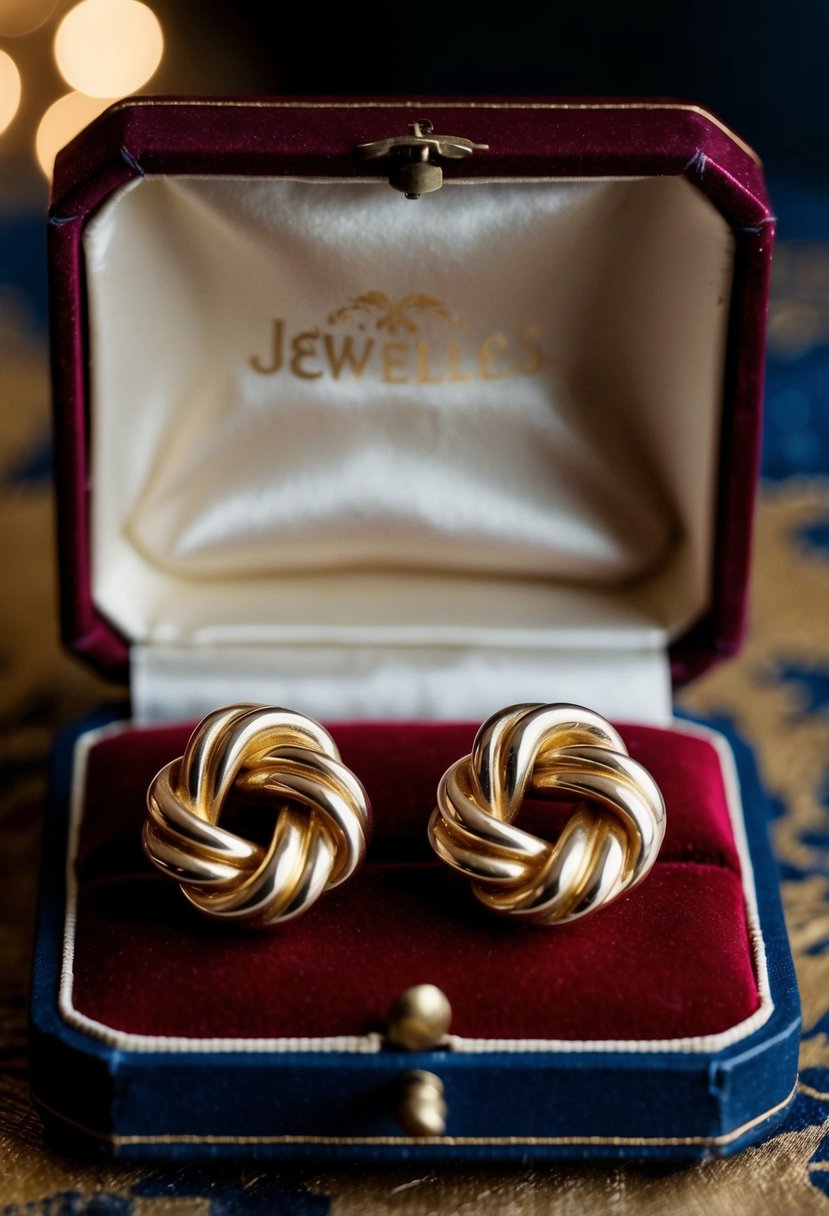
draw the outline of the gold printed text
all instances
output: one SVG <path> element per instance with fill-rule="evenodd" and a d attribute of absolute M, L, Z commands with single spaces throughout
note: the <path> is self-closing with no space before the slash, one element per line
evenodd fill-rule
<path fill-rule="evenodd" d="M 293 333 L 283 318 L 273 318 L 269 344 L 247 358 L 249 367 L 261 376 L 287 375 L 303 380 L 316 380 L 324 377 L 336 381 L 360 381 L 366 376 L 372 376 L 388 385 L 433 385 L 501 380 L 541 374 L 555 362 L 542 347 L 540 326 L 532 325 L 509 332 L 493 332 L 477 342 L 463 342 L 458 338 L 425 339 L 416 335 L 392 338 L 308 328 Z"/>

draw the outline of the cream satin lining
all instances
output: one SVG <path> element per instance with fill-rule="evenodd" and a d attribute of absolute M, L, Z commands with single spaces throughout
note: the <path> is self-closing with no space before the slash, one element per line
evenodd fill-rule
<path fill-rule="evenodd" d="M 682 179 L 584 183 L 511 183 L 450 187 L 413 205 L 380 183 L 149 177 L 117 194 L 86 232 L 92 366 L 94 596 L 104 613 L 143 649 L 171 645 L 183 658 L 207 646 L 255 648 L 337 646 L 364 672 L 367 651 L 384 671 L 397 671 L 399 646 L 411 657 L 412 695 L 401 702 L 420 706 L 417 671 L 435 647 L 479 647 L 483 666 L 533 648 L 551 674 L 579 631 L 601 647 L 645 655 L 694 618 L 706 603 L 732 244 L 728 227 L 703 197 Z M 515 659 L 515 689 L 524 688 L 527 661 Z"/>

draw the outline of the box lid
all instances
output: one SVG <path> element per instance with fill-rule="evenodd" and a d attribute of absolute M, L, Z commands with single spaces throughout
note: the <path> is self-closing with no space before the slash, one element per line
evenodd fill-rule
<path fill-rule="evenodd" d="M 514 699 L 553 699 L 550 684 L 599 683 L 648 702 L 664 670 L 683 682 L 737 648 L 743 632 L 759 439 L 764 339 L 773 226 L 758 158 L 735 134 L 698 106 L 670 101 L 255 100 L 140 98 L 113 106 L 58 157 L 49 224 L 63 631 L 68 646 L 109 674 L 125 674 L 132 656 L 146 703 L 182 709 L 176 691 L 191 678 L 209 705 L 215 684 L 248 688 L 255 672 L 280 673 L 310 711 L 333 718 L 355 713 L 352 694 L 313 698 L 323 676 L 362 690 L 356 716 L 465 716 Z M 410 122 L 421 120 L 487 147 L 444 166 L 445 189 L 414 204 L 387 188 L 388 162 L 359 158 L 359 144 L 405 133 Z M 447 690 L 460 684 L 479 691 L 460 701 Z M 600 694 L 592 703 L 619 714 Z"/>

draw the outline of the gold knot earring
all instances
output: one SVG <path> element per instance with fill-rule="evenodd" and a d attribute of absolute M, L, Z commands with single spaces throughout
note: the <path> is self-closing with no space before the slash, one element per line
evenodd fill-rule
<path fill-rule="evenodd" d="M 469 879 L 476 898 L 492 911 L 542 925 L 561 924 L 605 906 L 640 882 L 653 866 L 665 833 L 665 804 L 657 784 L 642 765 L 630 757 L 618 732 L 599 714 L 574 704 L 530 704 L 512 706 L 490 717 L 478 731 L 470 754 L 454 763 L 439 782 L 436 807 L 429 824 L 429 840 L 438 857 Z M 514 825 L 526 796 L 578 798 L 579 805 L 554 845 Z"/>
<path fill-rule="evenodd" d="M 145 852 L 157 868 L 177 881 L 189 902 L 207 916 L 266 929 L 303 913 L 326 891 L 349 879 L 363 859 L 371 826 L 371 806 L 362 784 L 342 762 L 335 742 L 322 726 L 302 714 L 281 708 L 253 705 L 236 705 L 211 712 L 195 729 L 181 757 L 166 764 L 149 785 L 143 837 Z M 223 807 L 231 789 L 280 808 L 269 845 L 263 846 L 218 826 Z"/>

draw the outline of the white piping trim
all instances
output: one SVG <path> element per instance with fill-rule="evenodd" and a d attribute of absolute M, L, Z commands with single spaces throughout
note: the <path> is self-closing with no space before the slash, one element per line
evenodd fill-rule
<path fill-rule="evenodd" d="M 174 175 L 174 180 L 197 181 L 214 181 L 218 178 L 222 180 L 248 182 L 296 182 L 342 186 L 355 185 L 375 185 L 388 187 L 388 176 L 375 174 L 370 176 L 356 175 L 343 176 L 316 174 L 281 174 L 277 175 L 231 174 L 218 170 L 213 173 L 186 173 Z M 633 182 L 653 180 L 654 175 L 634 174 L 586 175 L 537 175 L 455 176 L 444 179 L 443 187 L 458 186 L 517 184 L 541 184 L 552 183 L 571 184 Z M 133 178 L 113 193 L 112 197 L 143 182 L 157 180 L 170 180 L 171 175 L 166 173 L 145 173 L 141 177 Z M 682 170 L 661 176 L 683 177 Z"/>
<path fill-rule="evenodd" d="M 119 1030 L 97 1021 L 76 1010 L 73 1004 L 74 959 L 78 888 L 74 862 L 76 856 L 89 755 L 94 745 L 132 729 L 130 722 L 117 722 L 87 732 L 77 740 L 71 786 L 70 817 L 66 874 L 66 909 L 58 1008 L 63 1020 L 69 1025 L 121 1051 L 214 1053 L 221 1052 L 339 1052 L 374 1055 L 382 1050 L 383 1040 L 379 1034 L 298 1038 L 195 1038 L 136 1034 Z M 766 952 L 759 917 L 756 889 L 745 827 L 739 783 L 733 752 L 725 738 L 711 728 L 676 718 L 671 725 L 677 733 L 700 737 L 710 742 L 719 755 L 728 808 L 741 868 L 747 922 L 760 1001 L 758 1009 L 749 1017 L 720 1033 L 682 1038 L 637 1040 L 483 1039 L 448 1036 L 444 1045 L 459 1053 L 619 1052 L 637 1054 L 668 1052 L 695 1054 L 718 1052 L 753 1034 L 769 1020 L 774 1008 L 770 990 Z"/>

